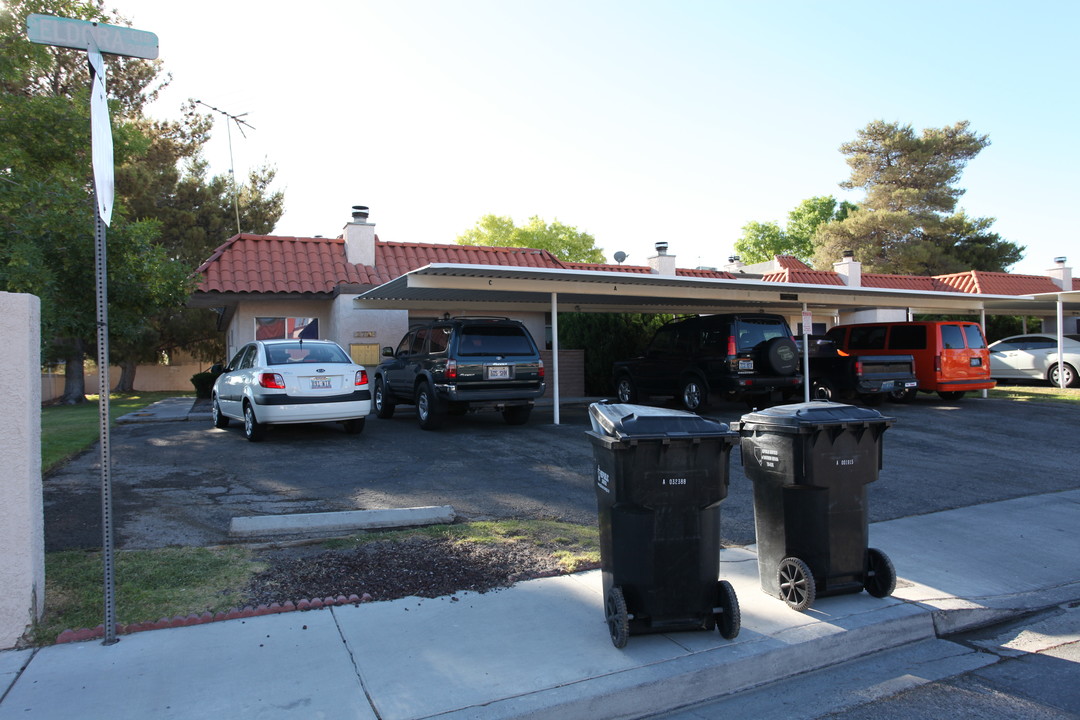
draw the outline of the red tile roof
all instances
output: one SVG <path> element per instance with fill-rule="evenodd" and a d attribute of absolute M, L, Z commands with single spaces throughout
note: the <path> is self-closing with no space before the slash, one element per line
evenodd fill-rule
<path fill-rule="evenodd" d="M 959 292 L 956 288 L 942 283 L 936 278 L 928 276 L 900 275 L 895 275 L 875 273 L 862 273 L 861 278 L 862 287 L 870 287 L 892 289 L 899 289 L 942 292 Z"/>
<path fill-rule="evenodd" d="M 806 263 L 793 256 L 785 255 L 777 255 L 774 256 L 776 264 L 782 269 L 793 270 L 812 270 Z"/>
<path fill-rule="evenodd" d="M 832 271 L 812 270 L 794 258 L 788 258 L 803 267 L 785 267 L 784 269 L 764 274 L 761 279 L 766 282 L 810 284 L 823 285 L 837 285 L 841 286 L 845 284 L 838 274 Z M 777 256 L 778 261 L 784 256 Z"/>
<path fill-rule="evenodd" d="M 979 271 L 972 270 L 961 273 L 935 276 L 941 283 L 960 292 L 1003 295 L 1024 295 L 1042 293 L 1059 292 L 1060 288 L 1047 276 L 1020 275 L 1007 273 Z"/>

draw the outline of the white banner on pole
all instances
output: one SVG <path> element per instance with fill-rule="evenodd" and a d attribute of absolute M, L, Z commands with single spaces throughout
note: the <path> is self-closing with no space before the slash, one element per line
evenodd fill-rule
<path fill-rule="evenodd" d="M 92 74 L 91 107 L 92 162 L 98 213 L 105 225 L 110 225 L 114 198 L 114 164 L 113 141 L 105 84 L 105 68 L 102 56 L 91 38 L 87 52 Z"/>

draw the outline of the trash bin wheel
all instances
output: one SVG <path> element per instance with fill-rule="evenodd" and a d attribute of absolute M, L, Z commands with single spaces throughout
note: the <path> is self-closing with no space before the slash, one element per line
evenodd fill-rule
<path fill-rule="evenodd" d="M 714 610 L 714 617 L 716 626 L 722 637 L 729 640 L 737 637 L 741 627 L 741 614 L 736 594 L 730 583 L 726 581 L 718 581 L 717 586 L 717 606 Z"/>
<path fill-rule="evenodd" d="M 788 606 L 797 611 L 803 611 L 812 605 L 816 597 L 816 585 L 811 571 L 805 562 L 795 557 L 787 557 L 782 560 L 777 570 L 778 584 L 780 592 L 780 597 Z"/>
<path fill-rule="evenodd" d="M 895 591 L 896 581 L 896 574 L 893 564 L 886 554 L 876 548 L 869 548 L 867 555 L 867 571 L 864 581 L 864 588 L 873 597 L 882 598 L 890 596 Z"/>
<path fill-rule="evenodd" d="M 607 597 L 605 611 L 611 639 L 615 647 L 620 649 L 626 646 L 629 636 L 629 617 L 624 596 L 620 587 L 613 587 Z"/>

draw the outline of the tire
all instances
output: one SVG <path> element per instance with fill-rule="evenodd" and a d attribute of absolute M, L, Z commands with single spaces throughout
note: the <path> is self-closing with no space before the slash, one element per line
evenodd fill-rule
<path fill-rule="evenodd" d="M 1059 368 L 1063 368 L 1062 373 L 1063 373 L 1066 387 L 1072 388 L 1080 386 L 1080 376 L 1078 376 L 1077 371 L 1072 365 L 1065 363 L 1063 365 L 1055 364 L 1049 368 L 1046 378 L 1052 387 L 1060 387 Z"/>
<path fill-rule="evenodd" d="M 811 388 L 811 400 L 820 400 L 833 401 L 835 396 L 835 391 L 832 385 L 826 380 L 817 379 L 812 381 Z"/>
<path fill-rule="evenodd" d="M 252 442 L 259 442 L 265 437 L 265 425 L 257 421 L 252 405 L 245 401 L 243 406 L 244 416 L 244 432 L 246 439 Z"/>
<path fill-rule="evenodd" d="M 373 404 L 377 418 L 388 419 L 393 416 L 395 408 L 395 404 L 392 398 L 387 391 L 384 380 L 381 376 L 376 378 L 374 386 L 373 399 Z"/>
<path fill-rule="evenodd" d="M 789 376 L 795 374 L 799 366 L 799 352 L 797 346 L 789 337 L 778 337 L 768 341 L 764 350 L 764 356 L 768 367 L 778 375 Z"/>
<path fill-rule="evenodd" d="M 963 398 L 966 392 L 962 391 L 940 391 L 936 394 L 943 400 L 950 401 L 957 401 Z"/>
<path fill-rule="evenodd" d="M 613 645 L 620 649 L 626 646 L 629 638 L 629 617 L 624 596 L 620 587 L 613 587 L 608 594 L 605 603 L 605 617 Z"/>
<path fill-rule="evenodd" d="M 782 560 L 777 571 L 777 575 L 780 597 L 788 606 L 797 611 L 802 612 L 811 606 L 816 598 L 816 585 L 812 573 L 804 561 L 794 557 L 787 557 Z"/>
<path fill-rule="evenodd" d="M 420 427 L 425 430 L 435 430 L 441 427 L 445 418 L 445 409 L 438 399 L 429 383 L 423 381 L 417 389 L 415 397 L 416 413 Z"/>
<path fill-rule="evenodd" d="M 876 548 L 869 548 L 867 554 L 867 571 L 864 580 L 864 589 L 872 596 L 878 598 L 888 597 L 895 591 L 896 583 L 896 574 L 893 564 L 886 554 Z"/>
<path fill-rule="evenodd" d="M 684 409 L 690 412 L 699 413 L 705 411 L 708 406 L 708 386 L 697 376 L 684 379 L 680 386 L 679 400 Z"/>
<path fill-rule="evenodd" d="M 915 401 L 918 392 L 916 388 L 906 388 L 904 389 L 891 391 L 888 395 L 890 401 L 903 404 L 909 404 Z"/>
<path fill-rule="evenodd" d="M 347 434 L 354 435 L 362 433 L 365 426 L 366 418 L 356 418 L 344 421 L 343 422 L 344 429 Z"/>
<path fill-rule="evenodd" d="M 635 384 L 632 380 L 629 375 L 621 375 L 616 382 L 616 395 L 620 403 L 627 403 L 631 404 L 639 402 L 639 393 Z"/>
<path fill-rule="evenodd" d="M 730 640 L 737 637 L 741 628 L 741 613 L 736 593 L 728 581 L 720 581 L 717 585 L 717 608 L 714 612 L 716 626 L 723 638 Z"/>
<path fill-rule="evenodd" d="M 230 419 L 221 412 L 217 398 L 215 397 L 212 403 L 212 418 L 214 427 L 220 429 L 224 429 L 228 427 L 230 423 Z"/>
<path fill-rule="evenodd" d="M 532 411 L 532 407 L 527 405 L 520 405 L 505 408 L 502 413 L 505 422 L 509 425 L 522 425 L 526 424 Z"/>

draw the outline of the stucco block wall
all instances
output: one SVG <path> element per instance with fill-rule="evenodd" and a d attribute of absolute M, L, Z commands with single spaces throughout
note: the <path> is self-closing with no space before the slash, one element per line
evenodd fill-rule
<path fill-rule="evenodd" d="M 40 304 L 37 296 L 0 292 L 0 330 L 7 343 L 0 365 L 0 393 L 4 398 L 8 421 L 0 438 L 0 457 L 4 457 L 5 469 L 0 477 L 0 582 L 0 649 L 11 648 L 41 614 L 44 607 L 44 530 L 40 450 Z"/>

